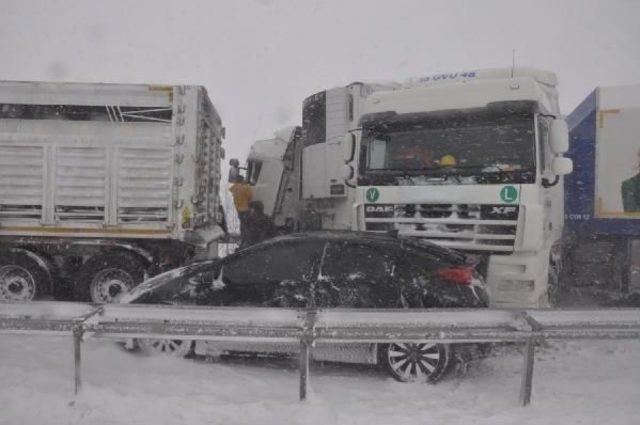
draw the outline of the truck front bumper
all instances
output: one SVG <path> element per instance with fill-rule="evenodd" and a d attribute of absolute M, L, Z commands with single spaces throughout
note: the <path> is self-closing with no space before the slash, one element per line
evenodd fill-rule
<path fill-rule="evenodd" d="M 516 253 L 506 256 L 495 255 L 490 257 L 486 280 L 489 288 L 490 298 L 490 308 L 541 308 L 548 307 L 548 255 L 545 251 L 541 253 Z"/>

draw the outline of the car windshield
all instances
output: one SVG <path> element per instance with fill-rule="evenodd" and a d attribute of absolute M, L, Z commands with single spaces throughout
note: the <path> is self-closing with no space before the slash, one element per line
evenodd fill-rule
<path fill-rule="evenodd" d="M 525 176 L 524 180 L 531 180 L 535 174 L 535 135 L 533 114 L 528 112 L 508 113 L 481 112 L 455 113 L 447 115 L 397 116 L 391 119 L 372 120 L 363 124 L 363 146 L 364 164 L 363 175 L 418 176 L 436 177 L 454 174 L 468 176 L 498 173 Z"/>

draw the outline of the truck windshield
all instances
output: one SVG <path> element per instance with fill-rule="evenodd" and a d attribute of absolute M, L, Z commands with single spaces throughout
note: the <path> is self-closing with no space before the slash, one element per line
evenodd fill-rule
<path fill-rule="evenodd" d="M 465 177 L 475 183 L 508 182 L 524 183 L 535 181 L 535 137 L 533 112 L 514 112 L 476 111 L 445 114 L 418 114 L 396 115 L 389 119 L 372 119 L 363 123 L 363 139 L 361 154 L 361 174 L 379 184 L 394 178 L 420 176 L 446 179 L 450 176 Z"/>

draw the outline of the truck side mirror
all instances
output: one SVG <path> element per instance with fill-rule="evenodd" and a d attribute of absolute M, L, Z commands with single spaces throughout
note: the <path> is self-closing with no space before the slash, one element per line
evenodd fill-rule
<path fill-rule="evenodd" d="M 345 164 L 343 167 L 343 177 L 345 184 L 349 187 L 354 188 L 355 186 L 353 182 L 353 179 L 355 175 L 355 172 L 353 166 L 349 164 Z"/>
<path fill-rule="evenodd" d="M 343 158 L 345 163 L 349 163 L 354 160 L 355 152 L 355 135 L 352 133 L 347 133 L 344 137 L 342 142 L 342 146 Z"/>
<path fill-rule="evenodd" d="M 549 141 L 551 150 L 554 154 L 560 155 L 568 151 L 569 147 L 568 127 L 566 121 L 562 119 L 556 119 L 551 122 L 550 129 Z"/>
<path fill-rule="evenodd" d="M 560 156 L 558 156 L 553 158 L 551 165 L 551 169 L 552 173 L 559 176 L 564 175 L 570 174 L 573 170 L 573 164 L 572 159 Z"/>

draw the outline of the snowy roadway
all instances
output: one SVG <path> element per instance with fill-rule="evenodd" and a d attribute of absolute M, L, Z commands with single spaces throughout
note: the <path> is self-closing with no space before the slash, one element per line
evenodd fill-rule
<path fill-rule="evenodd" d="M 83 393 L 74 399 L 73 386 L 72 343 L 70 337 L 21 336 L 0 335 L 0 424 L 265 424 L 489 424 L 494 425 L 505 424 L 639 424 L 640 388 L 640 341 L 602 341 L 554 342 L 537 349 L 532 406 L 522 408 L 517 404 L 522 356 L 514 347 L 499 348 L 492 357 L 471 368 L 465 377 L 451 377 L 436 385 L 398 383 L 372 367 L 339 365 L 314 365 L 311 372 L 312 396 L 306 403 L 298 403 L 298 373 L 294 362 L 253 359 L 245 361 L 234 360 L 209 363 L 204 361 L 135 355 L 124 352 L 110 341 L 90 340 L 83 345 Z"/>

